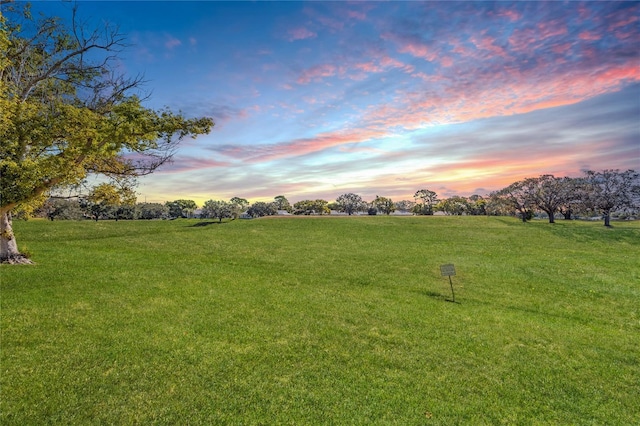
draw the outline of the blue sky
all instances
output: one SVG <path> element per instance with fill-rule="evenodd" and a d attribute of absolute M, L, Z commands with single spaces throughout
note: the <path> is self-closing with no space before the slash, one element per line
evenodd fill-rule
<path fill-rule="evenodd" d="M 146 105 L 156 108 L 168 106 L 189 116 L 210 116 L 217 122 L 211 134 L 183 142 L 172 164 L 141 180 L 139 201 L 160 202 L 182 198 L 195 200 L 200 206 L 205 200 L 243 197 L 256 202 L 284 195 L 291 201 L 321 198 L 331 201 L 345 192 L 355 192 L 368 201 L 377 195 L 409 200 L 418 189 L 432 189 L 440 196 L 484 194 L 523 178 L 546 174 L 578 176 L 582 169 L 640 168 L 640 2 L 237 2 L 79 1 L 79 16 L 94 23 L 111 22 L 127 35 L 131 46 L 121 54 L 120 69 L 130 74 L 144 73 L 151 96 Z M 69 17 L 70 4 L 58 2 L 35 2 L 34 8 Z"/>

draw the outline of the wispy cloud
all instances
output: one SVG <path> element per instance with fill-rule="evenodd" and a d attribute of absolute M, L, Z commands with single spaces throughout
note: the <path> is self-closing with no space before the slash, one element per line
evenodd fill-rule
<path fill-rule="evenodd" d="M 387 132 L 361 130 L 359 131 L 349 131 L 321 133 L 313 137 L 296 139 L 280 143 L 272 144 L 254 144 L 246 146 L 236 145 L 227 145 L 219 147 L 212 147 L 212 150 L 231 158 L 238 159 L 250 163 L 255 163 L 266 162 L 285 158 L 296 157 L 308 154 L 322 151 L 326 149 L 347 144 L 355 144 L 386 136 Z"/>
<path fill-rule="evenodd" d="M 302 40 L 317 37 L 317 33 L 308 29 L 304 27 L 297 27 L 289 30 L 288 33 L 288 40 L 293 41 Z"/>
<path fill-rule="evenodd" d="M 181 40 L 169 35 L 167 35 L 166 38 L 164 45 L 167 49 L 171 50 L 178 46 L 182 45 L 182 44 Z"/>

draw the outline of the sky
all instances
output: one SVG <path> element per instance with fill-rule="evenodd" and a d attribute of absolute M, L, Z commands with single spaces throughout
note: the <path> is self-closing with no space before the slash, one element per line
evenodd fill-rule
<path fill-rule="evenodd" d="M 420 188 L 435 191 L 439 197 L 484 195 L 524 178 L 542 175 L 579 176 L 582 170 L 640 169 L 640 2 L 431 2 L 327 2 L 271 2 L 79 1 L 79 16 L 90 23 L 118 25 L 130 45 L 119 57 L 119 68 L 130 75 L 144 74 L 150 96 L 145 105 L 154 108 L 168 107 L 189 117 L 210 116 L 216 122 L 211 134 L 182 142 L 173 163 L 140 180 L 138 201 L 159 202 L 191 198 L 201 206 L 204 201 L 244 197 L 251 202 L 271 200 L 282 194 L 292 203 L 306 199 L 335 200 L 341 193 L 354 192 L 369 202 L 377 196 L 409 201 Z M 34 9 L 70 17 L 69 2 L 35 2 Z"/>

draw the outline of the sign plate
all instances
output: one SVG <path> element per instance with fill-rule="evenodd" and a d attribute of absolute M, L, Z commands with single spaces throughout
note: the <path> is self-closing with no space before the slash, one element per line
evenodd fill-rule
<path fill-rule="evenodd" d="M 440 266 L 442 276 L 454 276 L 456 275 L 455 268 L 453 264 L 446 264 Z"/>

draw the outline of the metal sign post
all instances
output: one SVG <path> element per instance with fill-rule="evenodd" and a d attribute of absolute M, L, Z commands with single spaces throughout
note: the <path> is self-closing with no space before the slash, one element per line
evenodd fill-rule
<path fill-rule="evenodd" d="M 455 302 L 455 297 L 454 290 L 452 282 L 451 277 L 456 275 L 455 268 L 453 264 L 446 264 L 440 266 L 442 276 L 448 276 L 452 293 L 452 302 Z"/>

